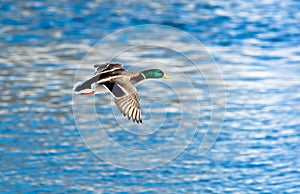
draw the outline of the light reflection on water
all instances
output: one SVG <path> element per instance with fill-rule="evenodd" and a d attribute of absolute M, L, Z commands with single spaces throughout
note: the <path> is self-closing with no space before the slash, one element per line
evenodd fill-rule
<path fill-rule="evenodd" d="M 222 1 L 185 3 L 136 3 L 128 1 L 132 9 L 127 9 L 125 5 L 106 2 L 101 3 L 65 2 L 49 2 L 48 6 L 38 2 L 5 2 L 1 5 L 0 64 L 1 107 L 0 112 L 0 162 L 1 174 L 0 187 L 2 192 L 31 192 L 119 192 L 207 192 L 225 193 L 240 192 L 279 192 L 296 193 L 299 189 L 299 100 L 299 27 L 299 1 L 278 1 L 274 0 L 267 3 L 255 1 L 247 3 L 226 2 Z M 222 132 L 217 143 L 209 153 L 204 156 L 198 156 L 199 141 L 203 134 L 197 134 L 193 142 L 183 154 L 167 165 L 152 170 L 130 171 L 111 166 L 97 159 L 87 148 L 81 140 L 74 123 L 71 105 L 73 81 L 77 66 L 91 45 L 106 34 L 122 27 L 143 23 L 153 23 L 168 24 L 190 32 L 205 43 L 218 62 L 226 84 L 227 94 L 227 110 Z M 97 101 L 97 113 L 109 114 L 113 111 L 119 114 L 111 104 L 110 96 L 100 96 L 103 101 Z M 209 101 L 205 92 L 201 96 L 203 114 L 200 120 L 203 127 L 209 123 Z M 133 136 L 123 136 L 125 132 L 118 132 L 108 129 L 118 141 L 134 141 Z M 191 76 L 194 82 L 200 86 L 203 80 L 194 75 L 192 70 L 180 64 L 181 70 Z M 114 125 L 111 120 L 101 117 L 108 127 Z M 133 58 L 129 54 L 121 61 L 130 63 Z M 157 49 L 157 53 L 171 58 L 175 57 Z M 147 53 L 140 53 L 140 57 L 151 58 Z M 176 111 L 168 115 L 170 120 L 176 116 Z M 173 134 L 171 130 L 164 130 L 166 136 Z M 88 76 L 93 70 L 86 68 Z M 123 12 L 119 12 L 118 6 L 123 7 Z M 193 53 L 193 48 L 185 48 Z M 202 85 L 203 92 L 206 86 Z"/>

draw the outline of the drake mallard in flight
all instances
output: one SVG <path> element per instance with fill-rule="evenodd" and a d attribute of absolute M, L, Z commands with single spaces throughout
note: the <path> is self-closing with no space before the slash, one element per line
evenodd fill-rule
<path fill-rule="evenodd" d="M 123 69 L 123 65 L 119 63 L 108 63 L 104 64 L 100 64 L 94 65 L 95 69 L 95 75 L 91 78 L 82 83 L 77 83 L 74 88 L 74 92 L 87 96 L 91 96 L 95 94 L 100 93 L 110 92 L 114 99 L 115 104 L 119 109 L 130 121 L 131 118 L 133 122 L 142 123 L 141 113 L 138 93 L 134 85 L 135 84 L 141 81 L 151 78 L 157 79 L 158 78 L 170 78 L 170 76 L 166 75 L 162 70 L 158 69 L 151 69 L 145 70 L 141 72 L 130 72 Z"/>

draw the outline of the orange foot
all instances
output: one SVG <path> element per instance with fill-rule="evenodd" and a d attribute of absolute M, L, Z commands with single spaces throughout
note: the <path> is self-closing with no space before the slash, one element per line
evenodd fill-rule
<path fill-rule="evenodd" d="M 95 91 L 93 91 L 89 93 L 82 93 L 83 96 L 93 96 L 95 93 Z"/>

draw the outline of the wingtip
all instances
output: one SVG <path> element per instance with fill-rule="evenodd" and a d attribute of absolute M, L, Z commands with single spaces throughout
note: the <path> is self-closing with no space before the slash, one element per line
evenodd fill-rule
<path fill-rule="evenodd" d="M 136 122 L 138 124 L 142 124 L 142 120 L 136 120 L 132 122 Z"/>
<path fill-rule="evenodd" d="M 132 120 L 133 123 L 142 124 L 143 123 L 142 120 L 135 119 L 130 117 L 131 116 L 127 116 L 128 121 L 129 120 Z M 124 117 L 126 117 L 126 114 L 123 114 Z"/>
<path fill-rule="evenodd" d="M 79 88 L 82 86 L 83 82 L 79 82 L 75 83 L 75 84 L 73 88 L 73 92 L 79 94 L 81 89 Z"/>

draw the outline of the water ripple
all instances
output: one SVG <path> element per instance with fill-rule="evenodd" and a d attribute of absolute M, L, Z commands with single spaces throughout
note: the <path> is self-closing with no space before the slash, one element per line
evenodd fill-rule
<path fill-rule="evenodd" d="M 0 115 L 0 191 L 5 192 L 42 192 L 109 193 L 116 192 L 169 193 L 299 193 L 300 162 L 299 155 L 300 127 L 299 114 L 300 94 L 299 68 L 300 56 L 299 1 L 292 0 L 282 1 L 277 0 L 241 2 L 231 1 L 199 1 L 182 3 L 175 1 L 162 2 L 154 1 L 126 1 L 122 2 L 102 1 L 34 1 L 2 1 L 0 8 L 0 85 L 2 89 Z M 149 23 L 170 25 L 189 32 L 205 44 L 218 62 L 226 84 L 227 94 L 227 111 L 223 129 L 217 142 L 211 151 L 203 157 L 198 155 L 199 141 L 205 133 L 204 128 L 209 123 L 210 107 L 209 93 L 203 79 L 196 75 L 193 68 L 187 65 L 176 55 L 161 49 L 146 50 L 136 49 L 119 59 L 127 65 L 134 61 L 136 56 L 157 63 L 163 63 L 171 59 L 177 64 L 168 70 L 175 75 L 178 68 L 190 77 L 197 90 L 201 91 L 201 128 L 194 140 L 183 153 L 170 163 L 152 170 L 129 171 L 109 165 L 95 157 L 83 143 L 75 127 L 71 106 L 73 81 L 78 65 L 91 46 L 106 35 L 123 27 Z M 148 149 L 168 140 L 172 135 L 178 115 L 178 107 L 165 107 L 170 112 L 166 116 L 170 123 L 162 131 L 151 138 L 128 135 L 130 131 L 115 131 L 109 127 L 114 125 L 109 116 L 98 118 L 107 128 L 107 132 L 112 138 L 126 146 Z M 111 100 L 109 96 L 98 96 L 102 100 L 97 102 L 97 114 L 109 114 L 115 109 L 110 106 Z M 175 45 L 200 58 L 192 46 L 181 45 L 177 37 L 169 36 Z M 151 112 L 156 112 L 157 104 L 146 104 L 144 109 L 153 110 L 145 113 L 146 118 L 151 118 Z M 170 91 L 166 98 L 170 103 L 177 104 L 176 95 Z M 186 92 L 184 82 L 178 81 L 175 86 Z M 94 71 L 90 68 L 82 69 L 88 76 Z M 95 61 L 107 54 L 107 52 L 96 55 Z M 194 103 L 193 99 L 185 97 L 186 102 Z M 140 89 L 147 89 L 148 85 L 140 85 Z M 147 103 L 147 93 L 141 94 Z M 157 114 L 152 116 L 162 117 L 166 115 Z M 110 50 L 110 45 L 102 45 Z M 141 144 L 136 140 L 141 140 L 146 144 Z"/>

